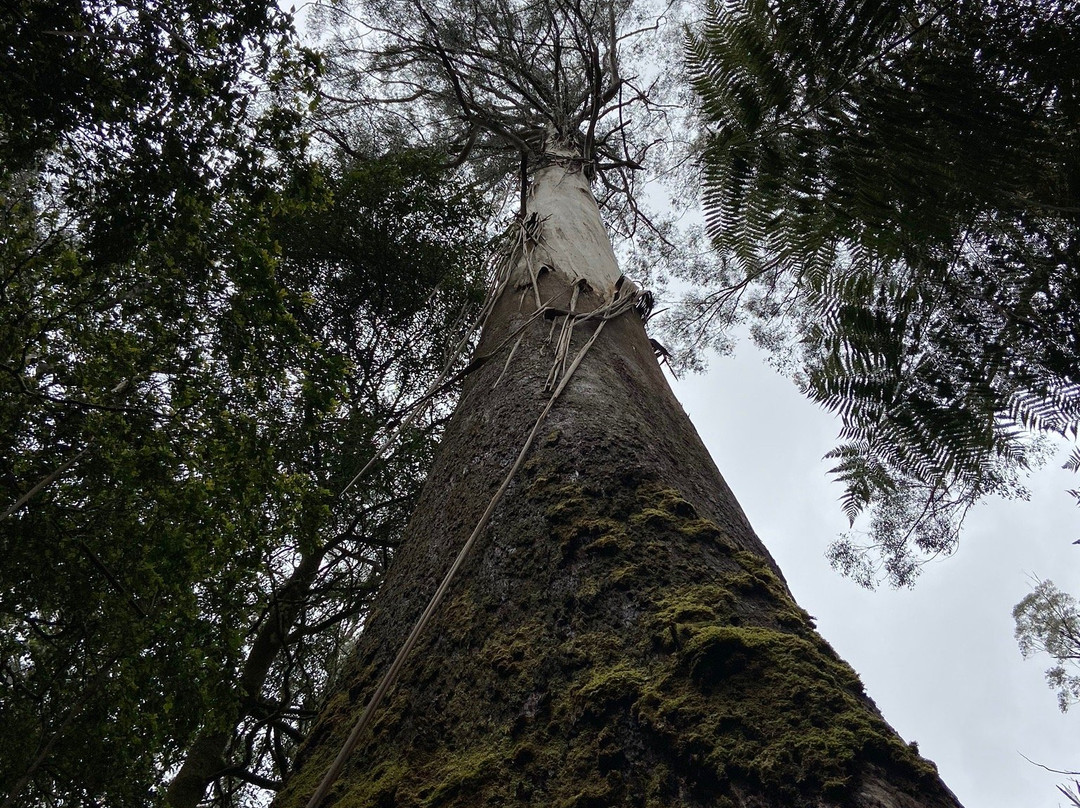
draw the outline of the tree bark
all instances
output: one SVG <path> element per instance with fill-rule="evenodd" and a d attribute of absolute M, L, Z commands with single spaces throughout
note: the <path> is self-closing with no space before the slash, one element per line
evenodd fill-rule
<path fill-rule="evenodd" d="M 838 806 L 866 808 L 956 808 L 959 804 L 928 764 L 884 722 L 852 671 L 813 630 L 810 617 L 795 604 L 775 564 L 755 534 L 662 375 L 638 314 L 632 311 L 609 321 L 547 418 L 532 449 L 430 626 L 324 804 L 363 806 L 525 805 L 540 806 Z M 425 490 L 341 688 L 329 700 L 277 802 L 281 808 L 304 807 L 350 731 L 350 727 L 505 476 L 548 397 L 545 387 L 564 317 L 529 324 L 509 364 L 501 353 L 470 376 Z M 612 297 L 620 275 L 580 161 L 562 151 L 536 172 L 527 209 L 541 225 L 528 261 L 522 257 L 485 327 L 478 355 L 504 344 L 538 308 L 531 275 L 541 300 L 561 309 L 594 310 Z M 594 320 L 575 328 L 574 351 L 593 334 Z"/>
<path fill-rule="evenodd" d="M 265 618 L 259 627 L 241 672 L 237 700 L 237 714 L 208 725 L 197 734 L 189 747 L 182 766 L 169 784 L 165 801 L 170 808 L 196 808 L 202 801 L 209 786 L 229 768 L 225 758 L 230 743 L 234 738 L 239 721 L 248 715 L 252 704 L 259 698 L 273 663 L 282 650 L 304 606 L 324 556 L 324 551 L 321 549 L 305 554 L 279 592 L 273 596 Z"/>

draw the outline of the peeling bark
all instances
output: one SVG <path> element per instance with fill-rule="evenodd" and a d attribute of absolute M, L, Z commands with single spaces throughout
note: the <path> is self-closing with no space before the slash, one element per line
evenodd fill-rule
<path fill-rule="evenodd" d="M 529 192 L 528 213 L 542 221 L 542 236 L 535 248 L 535 262 L 548 267 L 567 284 L 583 279 L 602 299 L 610 297 L 621 274 L 589 184 L 583 173 L 580 159 L 570 150 L 562 149 L 548 154 L 545 164 L 537 170 Z M 518 283 L 525 282 L 520 265 L 514 280 Z"/>
<path fill-rule="evenodd" d="M 485 534 L 325 803 L 354 807 L 474 805 L 593 806 L 956 808 L 959 804 L 926 762 L 884 722 L 852 671 L 815 632 L 719 473 L 660 371 L 638 315 L 631 311 L 608 323 L 541 430 L 542 437 L 499 505 Z M 529 324 L 511 363 L 486 362 L 470 377 L 398 556 L 377 599 L 351 667 L 298 756 L 296 773 L 276 800 L 281 808 L 305 805 L 390 661 L 499 485 L 545 402 L 555 320 Z M 535 175 L 528 211 L 542 221 L 536 249 L 520 265 L 488 321 L 477 353 L 491 351 L 531 317 L 537 296 L 562 309 L 593 310 L 609 299 L 620 276 L 580 164 L 563 153 Z M 578 324 L 572 346 L 584 344 L 596 325 Z"/>

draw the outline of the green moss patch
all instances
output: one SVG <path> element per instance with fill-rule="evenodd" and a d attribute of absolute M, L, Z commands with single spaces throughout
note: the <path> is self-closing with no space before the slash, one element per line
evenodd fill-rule
<path fill-rule="evenodd" d="M 637 700 L 646 681 L 646 677 L 640 667 L 621 663 L 609 668 L 594 667 L 586 680 L 576 688 L 573 697 L 583 712 L 595 715 L 603 715 L 613 708 L 622 705 L 628 705 Z"/>
<path fill-rule="evenodd" d="M 673 488 L 653 485 L 647 485 L 639 488 L 637 494 L 640 514 L 652 510 L 658 510 L 683 520 L 695 519 L 698 515 L 695 507 L 682 496 L 681 492 Z"/>
<path fill-rule="evenodd" d="M 533 646 L 535 638 L 543 628 L 532 624 L 528 624 L 511 633 L 494 634 L 482 648 L 481 655 L 498 675 L 503 677 L 523 672 L 535 662 L 535 655 Z"/>
<path fill-rule="evenodd" d="M 735 596 L 729 588 L 713 583 L 678 588 L 666 594 L 655 602 L 654 620 L 661 624 L 695 623 L 705 621 L 711 621 L 730 614 L 734 606 Z"/>
<path fill-rule="evenodd" d="M 385 757 L 367 762 L 337 792 L 340 808 L 424 808 L 523 805 L 571 808 L 657 808 L 689 804 L 731 807 L 755 802 L 798 805 L 844 804 L 868 764 L 877 764 L 915 787 L 934 770 L 888 728 L 865 697 L 855 674 L 818 635 L 766 559 L 736 548 L 718 527 L 673 488 L 644 483 L 612 494 L 599 486 L 561 482 L 551 463 L 535 462 L 520 520 L 497 538 L 518 551 L 493 580 L 512 581 L 503 594 L 491 591 L 484 575 L 466 582 L 449 600 L 440 627 L 426 643 L 422 675 L 394 694 L 374 726 L 381 739 L 369 747 Z M 333 705 L 344 714 L 354 708 L 337 697 Z"/>
<path fill-rule="evenodd" d="M 436 784 L 427 795 L 423 796 L 420 804 L 428 808 L 447 804 L 459 795 L 469 798 L 474 789 L 498 771 L 502 756 L 490 749 L 482 748 L 478 750 L 471 750 L 452 758 L 441 766 L 435 777 Z"/>
<path fill-rule="evenodd" d="M 638 719 L 697 765 L 705 767 L 717 782 L 748 782 L 785 797 L 818 792 L 838 798 L 850 784 L 862 761 L 887 762 L 917 780 L 934 771 L 897 738 L 861 697 L 861 685 L 851 668 L 827 654 L 817 644 L 792 633 L 755 626 L 740 627 L 713 622 L 698 622 L 680 627 L 691 636 L 673 657 L 679 661 L 653 680 L 634 707 Z M 697 618 L 683 602 L 682 613 Z"/>

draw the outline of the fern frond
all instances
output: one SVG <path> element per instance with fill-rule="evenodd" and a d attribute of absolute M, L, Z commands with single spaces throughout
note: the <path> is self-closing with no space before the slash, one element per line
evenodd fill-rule
<path fill-rule="evenodd" d="M 1080 108 L 1060 103 L 1080 80 L 1080 62 L 1063 63 L 1054 53 L 1080 38 L 1080 18 L 1062 12 L 1068 0 L 1013 3 L 850 0 L 733 0 L 710 4 L 704 25 L 687 37 L 686 62 L 712 134 L 703 154 L 703 195 L 707 232 L 717 250 L 740 272 L 742 310 L 760 321 L 786 316 L 801 350 L 800 386 L 809 397 L 840 418 L 844 452 L 832 473 L 846 488 L 840 505 L 849 519 L 869 510 L 886 568 L 904 576 L 910 568 L 904 549 L 952 547 L 967 507 L 990 491 L 1017 491 L 1016 476 L 1029 466 L 1031 431 L 1076 437 L 1080 429 L 1080 239 L 1080 183 Z M 776 333 L 775 323 L 752 333 Z M 902 516 L 916 523 L 901 529 Z"/>

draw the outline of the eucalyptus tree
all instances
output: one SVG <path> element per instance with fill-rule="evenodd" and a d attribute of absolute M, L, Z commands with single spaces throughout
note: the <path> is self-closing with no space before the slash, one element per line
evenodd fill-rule
<path fill-rule="evenodd" d="M 1046 672 L 1047 682 L 1056 693 L 1060 709 L 1065 712 L 1080 699 L 1080 610 L 1076 598 L 1060 590 L 1050 581 L 1039 581 L 1030 593 L 1014 608 L 1015 634 L 1024 658 L 1040 653 L 1048 654 L 1055 662 Z"/>
<path fill-rule="evenodd" d="M 383 571 L 444 415 L 445 395 L 409 423 L 400 452 L 374 462 L 363 480 L 338 497 L 385 432 L 444 366 L 440 345 L 474 290 L 467 268 L 475 263 L 481 206 L 447 182 L 430 155 L 316 166 L 304 155 L 300 108 L 314 88 L 314 57 L 297 46 L 288 20 L 272 2 L 58 3 L 27 0 L 0 20 L 0 332 L 0 628 L 0 787 L 4 805 L 146 805 L 164 802 L 166 781 L 183 772 L 175 803 L 200 801 L 209 784 L 216 804 L 237 804 L 252 786 L 273 786 Z"/>
<path fill-rule="evenodd" d="M 1040 580 L 1014 608 L 1015 634 L 1021 653 L 1025 659 L 1034 656 L 1049 655 L 1054 663 L 1044 672 L 1047 683 L 1055 693 L 1061 711 L 1065 712 L 1080 700 L 1080 605 L 1075 597 L 1059 589 L 1051 580 Z M 1058 785 L 1058 791 L 1068 799 L 1070 804 L 1080 805 L 1080 782 L 1075 778 L 1076 772 L 1052 770 L 1060 774 L 1073 775 L 1074 779 L 1067 785 Z"/>
<path fill-rule="evenodd" d="M 593 187 L 598 188 L 609 222 L 630 230 L 635 218 L 634 172 L 649 161 L 654 136 L 634 124 L 663 124 L 668 109 L 637 80 L 626 53 L 649 52 L 647 35 L 663 23 L 630 3 L 561 1 L 430 3 L 410 0 L 364 4 L 351 13 L 361 25 L 343 36 L 332 95 L 348 114 L 351 94 L 435 141 L 452 143 L 453 160 L 493 183 L 520 183 L 520 205 L 494 263 L 479 343 L 464 370 L 464 390 L 394 564 L 370 612 L 353 657 L 321 713 L 276 804 L 281 806 L 506 804 L 553 805 L 765 805 L 957 806 L 935 771 L 883 721 L 852 672 L 813 630 L 811 617 L 799 608 L 668 387 L 644 329 L 652 297 L 620 271 Z"/>
<path fill-rule="evenodd" d="M 749 0 L 711 5 L 705 20 L 689 37 L 688 52 L 700 109 L 709 131 L 702 158 L 710 231 L 726 272 L 696 278 L 703 288 L 689 312 L 687 331 L 706 342 L 718 325 L 749 317 L 759 341 L 776 351 L 809 397 L 841 415 L 844 424 L 832 474 L 846 486 L 842 507 L 851 519 L 870 510 L 868 538 L 845 537 L 830 551 L 835 564 L 864 583 L 909 584 L 925 559 L 953 551 L 967 509 L 986 495 L 1024 496 L 1023 475 L 1043 454 L 1039 434 L 1076 439 L 1080 417 L 1080 308 L 1080 161 L 1080 73 L 1071 51 L 1080 30 L 1080 10 L 1073 2 L 974 0 L 963 3 Z"/>

